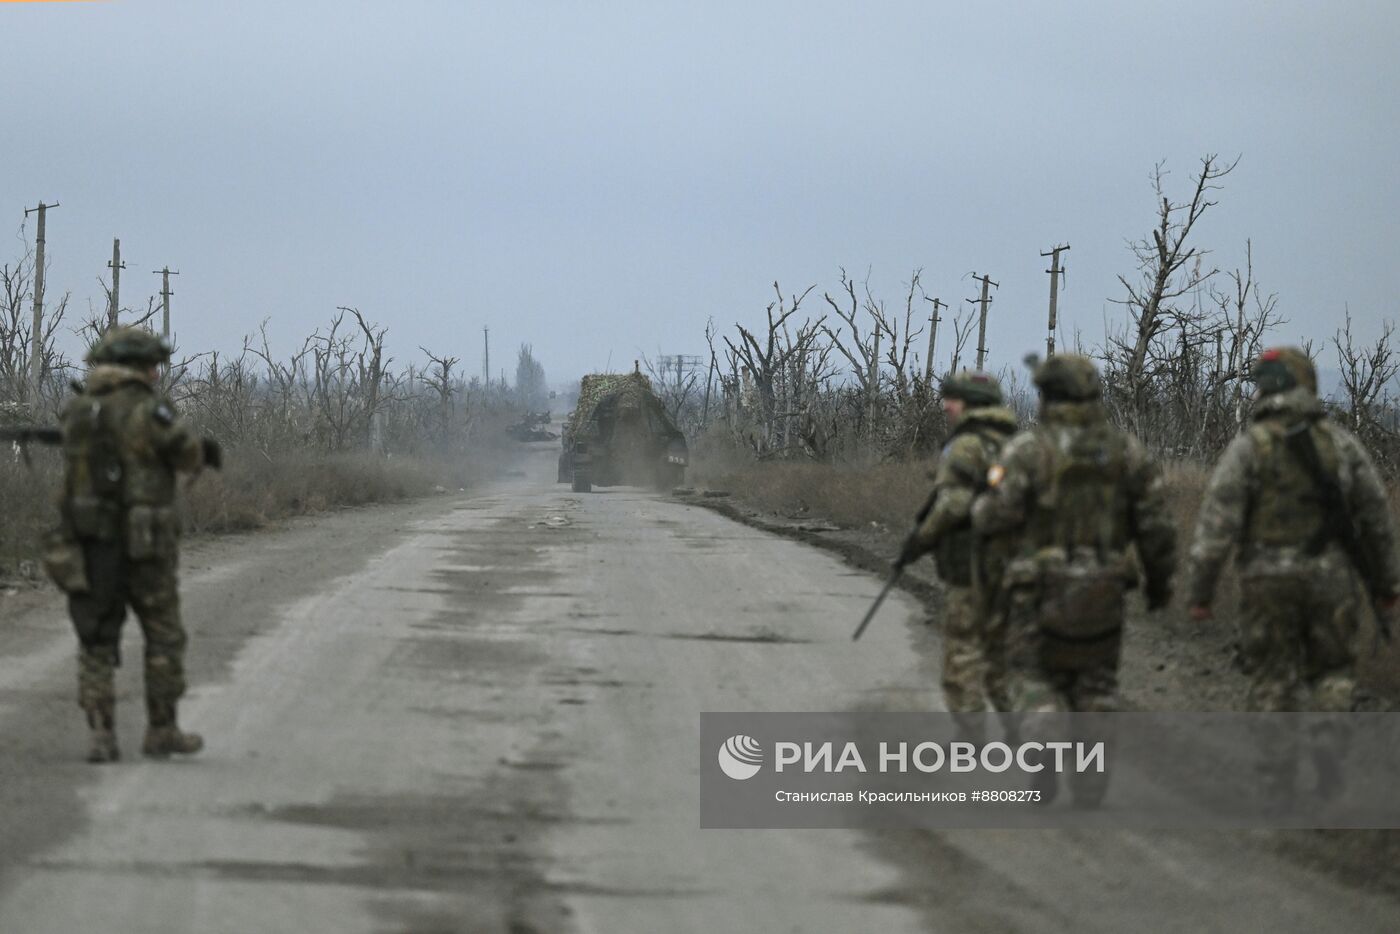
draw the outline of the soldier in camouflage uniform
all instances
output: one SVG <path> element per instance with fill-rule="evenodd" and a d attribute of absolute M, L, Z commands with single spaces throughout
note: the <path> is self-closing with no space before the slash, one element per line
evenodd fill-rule
<path fill-rule="evenodd" d="M 159 367 L 171 354 L 164 340 L 139 328 L 121 327 L 110 330 L 90 352 L 86 383 L 63 411 L 62 428 L 66 472 L 60 500 L 61 527 L 57 542 L 50 542 L 49 571 L 68 593 L 70 614 L 79 639 L 79 701 L 92 730 L 89 762 L 116 761 L 114 669 L 118 666 L 121 629 L 129 604 L 139 619 L 145 642 L 145 690 L 149 725 L 142 752 L 156 758 L 199 752 L 202 738 L 179 730 L 175 706 L 185 690 L 183 656 L 187 638 L 180 618 L 177 578 L 178 515 L 174 506 L 177 472 L 196 472 L 206 465 L 219 466 L 218 445 L 193 436 L 157 390 Z"/>
<path fill-rule="evenodd" d="M 1359 619 L 1369 599 L 1385 614 L 1395 606 L 1400 589 L 1395 530 L 1386 491 L 1366 450 L 1350 432 L 1326 417 L 1317 395 L 1316 373 L 1308 356 L 1295 348 L 1276 348 L 1263 353 L 1251 372 L 1258 393 L 1251 424 L 1224 451 L 1207 487 L 1187 561 L 1186 594 L 1193 619 L 1208 619 L 1220 572 L 1231 551 L 1237 552 L 1241 591 L 1240 650 L 1251 681 L 1246 703 L 1250 711 L 1351 711 L 1356 703 L 1355 648 Z M 1274 737 L 1264 769 L 1267 793 L 1279 798 L 1291 795 L 1298 756 L 1297 736 L 1281 735 Z M 1318 766 L 1320 790 L 1340 777 L 1330 770 L 1346 739 L 1335 732 L 1314 737 L 1312 752 Z M 1364 595 L 1357 586 L 1357 570 L 1363 571 Z"/>
<path fill-rule="evenodd" d="M 988 469 L 1017 427 L 1015 415 L 1002 405 L 1001 387 L 993 377 L 982 372 L 963 371 L 945 380 L 939 390 L 952 435 L 939 459 L 930 500 L 900 559 L 903 565 L 930 551 L 935 555 L 939 577 L 946 589 L 942 631 L 943 650 L 942 685 L 947 709 L 954 714 L 976 714 L 959 719 L 964 732 L 980 733 L 988 695 L 997 709 L 1006 708 L 1004 668 L 1001 662 L 1001 635 L 992 606 L 995 582 L 1006 557 L 998 542 L 974 542 L 971 525 L 971 509 L 975 496 L 985 488 Z"/>
<path fill-rule="evenodd" d="M 1039 424 L 1011 439 L 989 472 L 988 489 L 973 506 L 974 527 L 979 534 L 1018 533 L 1016 553 L 1002 577 L 1007 616 L 1006 657 L 1012 708 L 1024 713 L 1107 712 L 1118 708 L 1117 685 L 1126 591 L 1139 581 L 1131 547 L 1143 567 L 1148 608 L 1157 610 L 1169 604 L 1177 538 L 1164 504 L 1164 485 L 1158 468 L 1137 439 L 1111 426 L 1101 403 L 1101 383 L 1093 364 L 1082 356 L 1062 353 L 1038 366 L 1033 377 L 1042 397 Z M 1076 804 L 1095 805 L 1107 788 L 1105 775 L 1072 775 Z M 1046 770 L 1038 774 L 1038 783 L 1054 777 Z M 1052 784 L 1043 787 L 1048 798 L 1055 792 Z"/>

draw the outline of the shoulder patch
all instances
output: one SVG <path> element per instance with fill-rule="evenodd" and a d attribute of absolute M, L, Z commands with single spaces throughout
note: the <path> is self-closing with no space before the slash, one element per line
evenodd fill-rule
<path fill-rule="evenodd" d="M 168 403 L 162 402 L 155 407 L 152 414 L 155 421 L 163 425 L 168 426 L 173 424 L 175 420 L 175 413 Z"/>
<path fill-rule="evenodd" d="M 1005 475 L 1005 470 L 1002 464 L 996 463 L 989 468 L 987 476 L 987 483 L 988 487 L 996 489 L 1002 481 Z"/>

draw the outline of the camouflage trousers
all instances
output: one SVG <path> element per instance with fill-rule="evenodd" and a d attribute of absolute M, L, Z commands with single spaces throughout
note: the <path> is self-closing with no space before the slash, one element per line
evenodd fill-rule
<path fill-rule="evenodd" d="M 1007 593 L 1005 649 L 1008 703 L 1011 710 L 1021 713 L 1107 712 L 1118 709 L 1118 671 L 1121 648 L 1121 618 L 1101 620 L 1102 628 L 1111 631 L 1107 636 L 1092 641 L 1076 642 L 1063 640 L 1043 630 L 1040 624 L 1040 592 L 1034 588 L 1014 588 Z"/>
<path fill-rule="evenodd" d="M 1316 711 L 1342 714 L 1353 710 L 1356 702 L 1355 645 L 1362 600 L 1349 568 L 1327 556 L 1280 574 L 1245 573 L 1241 580 L 1240 652 L 1250 683 L 1246 703 L 1249 711 L 1264 712 Z M 1260 766 L 1267 789 L 1281 795 L 1292 790 L 1301 754 L 1305 748 L 1321 769 L 1345 755 L 1349 735 L 1335 722 L 1304 737 L 1282 725 L 1271 727 L 1265 738 L 1265 760 Z"/>
<path fill-rule="evenodd" d="M 952 713 L 983 713 L 989 699 L 994 709 L 1007 710 L 1008 704 L 1004 655 L 1004 628 L 999 624 L 1003 617 L 992 612 L 980 593 L 973 587 L 947 586 L 942 629 L 943 657 L 941 681 L 946 707 Z"/>
<path fill-rule="evenodd" d="M 90 590 L 69 595 L 69 612 L 79 640 L 78 700 L 85 711 L 104 711 L 109 715 L 115 704 L 114 673 L 120 665 L 120 639 L 128 605 L 136 612 L 144 636 L 145 692 L 152 723 L 172 718 L 174 705 L 186 688 L 183 659 L 187 639 L 180 617 L 176 560 L 172 557 L 138 561 L 129 560 L 118 543 L 84 542 L 83 550 Z"/>
<path fill-rule="evenodd" d="M 1036 715 L 1113 712 L 1119 708 L 1118 685 L 1122 615 L 1084 620 L 1087 629 L 1107 633 L 1099 638 L 1084 641 L 1062 639 L 1040 625 L 1045 611 L 1039 588 L 1015 588 L 1007 593 L 1006 656 L 1009 702 L 1020 738 L 1039 742 L 1088 740 L 1105 743 L 1110 760 L 1115 742 L 1112 724 L 1097 723 L 1091 735 L 1075 736 L 1076 726 L 1067 727 L 1060 718 L 1038 719 Z M 1105 796 L 1110 779 L 1109 772 L 1072 772 L 1067 776 L 1076 806 L 1097 807 Z M 1039 773 L 1037 788 L 1054 797 L 1055 774 L 1048 771 Z"/>

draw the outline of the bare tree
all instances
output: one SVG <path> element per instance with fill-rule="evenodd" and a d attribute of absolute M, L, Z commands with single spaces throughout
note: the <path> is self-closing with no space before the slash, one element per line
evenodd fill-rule
<path fill-rule="evenodd" d="M 27 251 L 19 261 L 0 267 L 0 401 L 15 403 L 32 419 L 41 418 L 56 408 L 63 380 L 71 366 L 66 357 L 57 349 L 56 340 L 65 318 L 69 296 L 65 294 L 47 309 L 40 337 L 40 362 L 39 399 L 34 399 L 30 379 L 33 349 L 33 319 L 31 311 L 35 259 L 32 251 Z"/>
<path fill-rule="evenodd" d="M 870 294 L 867 275 L 864 306 L 856 297 L 854 284 L 843 267 L 840 271 L 842 289 L 846 295 L 844 307 L 825 292 L 823 297 L 849 329 L 849 339 L 842 340 L 842 329 L 823 328 L 837 350 L 850 363 L 855 380 L 865 401 L 867 434 L 873 439 L 877 417 L 877 409 L 880 386 L 881 337 L 885 330 L 883 323 L 883 309 Z M 869 328 L 863 335 L 858 313 L 863 309 L 872 320 Z"/>
<path fill-rule="evenodd" d="M 1352 321 L 1348 308 L 1343 325 L 1332 338 L 1336 350 L 1348 419 L 1353 429 L 1360 433 L 1369 434 L 1381 429 L 1380 411 L 1388 389 L 1400 368 L 1400 360 L 1396 359 L 1393 343 L 1394 325 L 1388 321 L 1383 323 L 1381 335 L 1369 345 L 1359 345 L 1352 332 Z"/>
<path fill-rule="evenodd" d="M 1129 244 L 1139 267 L 1136 282 L 1123 275 L 1118 278 L 1127 296 L 1114 302 L 1127 307 L 1131 323 L 1125 333 L 1109 336 L 1108 360 L 1110 368 L 1117 370 L 1125 397 L 1119 401 L 1120 411 L 1134 430 L 1143 435 L 1146 410 L 1151 403 L 1150 392 L 1154 366 L 1167 358 L 1153 353 L 1154 344 L 1163 333 L 1180 329 L 1182 313 L 1175 300 L 1192 293 L 1218 271 L 1202 267 L 1203 252 L 1187 244 L 1194 227 L 1207 210 L 1217 204 L 1210 195 L 1222 187 L 1218 182 L 1235 168 L 1239 159 L 1223 165 L 1214 153 L 1203 157 L 1188 201 L 1173 201 L 1166 192 L 1166 173 L 1163 162 L 1156 165 L 1151 179 L 1158 204 L 1157 221 L 1148 238 Z"/>
<path fill-rule="evenodd" d="M 772 284 L 778 298 L 766 306 L 767 330 L 762 339 L 741 325 L 735 324 L 739 335 L 738 343 L 724 337 L 731 356 L 731 368 L 737 371 L 741 365 L 748 370 L 753 383 L 758 411 L 748 414 L 760 432 L 750 440 L 758 450 L 767 451 L 773 446 L 777 396 L 777 389 L 793 348 L 790 342 L 784 342 L 784 326 L 797 312 L 802 302 L 815 286 L 810 286 L 802 292 L 785 299 L 777 281 Z"/>
<path fill-rule="evenodd" d="M 971 314 L 965 315 L 960 311 L 955 314 L 953 322 L 954 340 L 953 350 L 951 356 L 949 373 L 956 373 L 960 368 L 962 353 L 970 336 L 971 328 L 978 318 Z"/>

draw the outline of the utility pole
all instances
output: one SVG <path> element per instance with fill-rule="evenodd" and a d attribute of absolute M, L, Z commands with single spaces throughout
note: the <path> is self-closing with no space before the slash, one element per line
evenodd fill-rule
<path fill-rule="evenodd" d="M 1066 275 L 1066 270 L 1060 266 L 1060 253 L 1071 249 L 1068 243 L 1053 247 L 1051 251 L 1041 253 L 1041 257 L 1052 256 L 1052 268 L 1045 271 L 1051 275 L 1046 353 L 1047 358 L 1053 357 L 1055 350 L 1055 333 L 1057 325 L 1057 304 L 1058 288 L 1061 277 Z"/>
<path fill-rule="evenodd" d="M 170 298 L 172 294 L 169 287 L 169 275 L 178 275 L 179 271 L 171 271 L 167 266 L 152 273 L 162 275 L 162 288 L 161 292 L 163 316 L 162 321 L 162 335 L 168 343 L 171 333 L 170 322 Z"/>
<path fill-rule="evenodd" d="M 491 384 L 489 375 L 490 371 L 489 336 L 489 326 L 483 326 L 484 344 L 483 381 L 484 388 L 489 389 Z"/>
<path fill-rule="evenodd" d="M 937 327 L 941 321 L 940 310 L 947 306 L 936 297 L 932 298 L 924 297 L 934 305 L 930 318 L 930 331 L 925 370 L 925 382 L 927 386 L 932 386 L 933 362 L 935 352 Z"/>
<path fill-rule="evenodd" d="M 30 369 L 31 402 L 37 409 L 42 372 L 43 333 L 42 326 L 42 316 L 44 285 L 45 222 L 47 209 L 59 206 L 58 202 L 50 205 L 40 201 L 36 209 L 25 209 L 26 219 L 31 212 L 37 212 L 36 253 L 36 261 L 34 277 L 33 314 Z"/>
<path fill-rule="evenodd" d="M 983 370 L 987 351 L 985 338 L 988 309 L 992 299 L 989 293 L 989 287 L 995 287 L 999 288 L 999 284 L 990 280 L 989 276 L 984 275 L 980 276 L 973 273 L 972 277 L 976 280 L 981 282 L 981 292 L 980 299 L 967 299 L 966 301 L 979 305 L 979 337 L 977 350 L 976 367 L 979 371 Z"/>
<path fill-rule="evenodd" d="M 118 324 L 119 307 L 119 287 L 120 269 L 125 268 L 120 258 L 120 240 L 114 238 L 113 257 L 108 265 L 112 272 L 112 282 L 108 315 L 108 329 L 114 327 Z"/>

